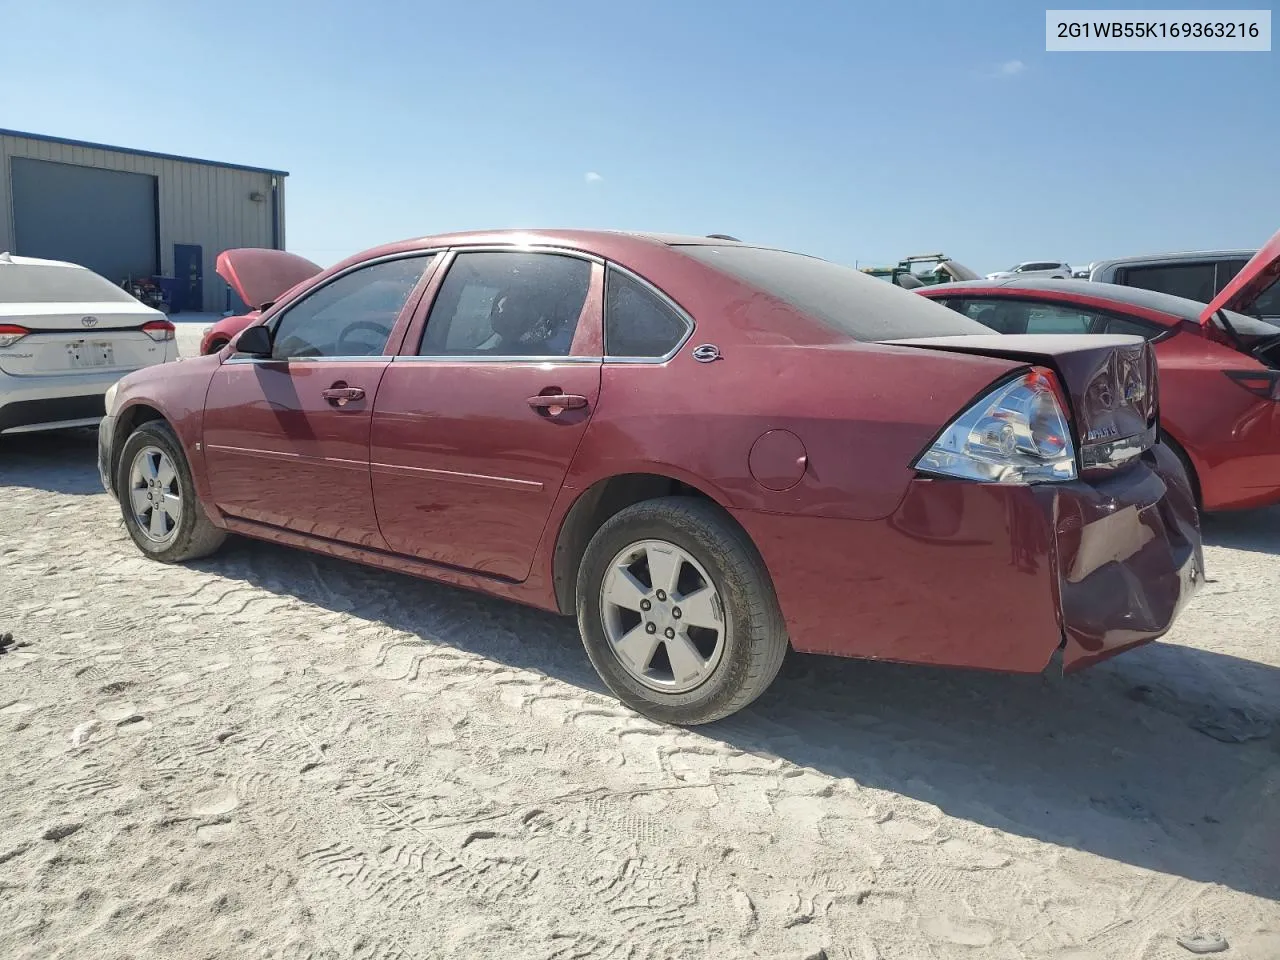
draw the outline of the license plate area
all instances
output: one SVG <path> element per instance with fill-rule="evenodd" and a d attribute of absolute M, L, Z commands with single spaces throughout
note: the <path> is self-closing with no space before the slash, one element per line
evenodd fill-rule
<path fill-rule="evenodd" d="M 114 365 L 114 355 L 113 346 L 110 341 L 101 341 L 80 340 L 67 343 L 67 348 L 70 366 L 75 369 L 109 367 Z"/>

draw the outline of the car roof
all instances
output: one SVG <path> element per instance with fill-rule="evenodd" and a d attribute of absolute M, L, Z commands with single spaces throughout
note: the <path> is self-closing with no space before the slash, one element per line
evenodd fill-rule
<path fill-rule="evenodd" d="M 983 291 L 1033 294 L 1038 292 L 1078 294 L 1082 297 L 1104 300 L 1122 306 L 1133 306 L 1166 314 L 1172 317 L 1197 324 L 1205 304 L 1169 294 L 1131 286 L 1077 279 L 1058 280 L 1027 278 L 1021 279 L 966 281 L 935 285 L 923 288 L 919 293 L 930 296 L 952 292 L 961 293 Z"/>
<path fill-rule="evenodd" d="M 37 258 L 14 255 L 7 252 L 0 252 L 0 264 L 24 266 L 43 266 L 62 267 L 78 269 L 88 269 L 81 265 L 69 262 L 49 259 Z"/>
<path fill-rule="evenodd" d="M 1257 253 L 1256 248 L 1228 249 L 1165 252 L 1145 255 L 1138 255 L 1095 261 L 1091 268 L 1095 271 L 1113 267 L 1144 263 L 1166 263 L 1191 262 L 1243 257 L 1247 259 Z"/>
<path fill-rule="evenodd" d="M 576 229 L 505 228 L 501 229 L 468 231 L 423 236 L 382 245 L 356 254 L 342 263 L 348 264 L 376 257 L 430 248 L 461 246 L 481 246 L 538 245 L 600 253 L 607 251 L 621 252 L 657 245 L 670 246 L 707 245 L 752 247 L 762 249 L 782 249 L 762 244 L 754 244 L 705 236 L 652 232 Z"/>

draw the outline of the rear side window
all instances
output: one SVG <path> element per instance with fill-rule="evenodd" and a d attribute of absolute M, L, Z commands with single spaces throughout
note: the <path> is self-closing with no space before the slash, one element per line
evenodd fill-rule
<path fill-rule="evenodd" d="M 16 263 L 0 263 L 0 303 L 116 302 L 137 302 L 129 293 L 88 269 L 75 266 Z"/>
<path fill-rule="evenodd" d="M 575 257 L 546 253 L 504 252 L 463 252 L 456 256 L 431 308 L 419 354 L 425 356 L 475 356 L 479 357 L 568 356 L 590 286 L 591 262 Z"/>
<path fill-rule="evenodd" d="M 1030 262 L 1022 265 L 1018 268 L 1020 272 L 1055 270 L 1063 265 L 1058 262 Z"/>
<path fill-rule="evenodd" d="M 661 358 L 671 353 L 682 341 L 691 328 L 685 318 L 664 300 L 637 280 L 617 269 L 609 268 L 606 281 L 605 329 L 605 354 L 611 357 Z"/>
<path fill-rule="evenodd" d="M 1213 261 L 1206 262 L 1127 267 L 1117 271 L 1116 281 L 1121 284 L 1169 294 L 1204 303 L 1211 301 L 1219 287 L 1216 282 L 1217 266 Z"/>
<path fill-rule="evenodd" d="M 870 341 L 989 333 L 984 327 L 920 296 L 847 267 L 812 257 L 776 250 L 743 246 L 695 245 L 679 245 L 680 252 L 785 302 L 841 334 L 860 341 Z"/>

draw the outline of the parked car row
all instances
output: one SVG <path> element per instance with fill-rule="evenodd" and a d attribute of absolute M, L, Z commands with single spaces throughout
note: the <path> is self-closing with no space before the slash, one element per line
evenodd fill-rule
<path fill-rule="evenodd" d="M 579 231 L 500 231 L 426 238 L 377 248 L 301 280 L 302 265 L 282 253 L 231 251 L 220 267 L 257 313 L 215 353 L 126 375 L 108 393 L 99 435 L 99 470 L 138 549 L 159 561 L 180 562 L 212 553 L 233 532 L 483 591 L 576 618 L 589 659 L 618 698 L 647 715 L 674 723 L 706 723 L 741 709 L 768 688 L 787 650 L 1038 673 L 1057 652 L 1072 671 L 1163 635 L 1204 578 L 1196 498 L 1180 459 L 1159 438 L 1159 393 L 1152 341 L 1120 335 L 998 335 L 976 320 L 906 290 L 821 259 L 728 239 Z"/>

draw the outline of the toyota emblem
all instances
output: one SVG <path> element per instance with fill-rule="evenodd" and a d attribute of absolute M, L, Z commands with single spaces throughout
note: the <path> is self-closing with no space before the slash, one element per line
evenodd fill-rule
<path fill-rule="evenodd" d="M 99 319 L 95 316 L 83 316 L 81 320 L 82 325 L 86 327 L 93 327 L 97 325 Z"/>

